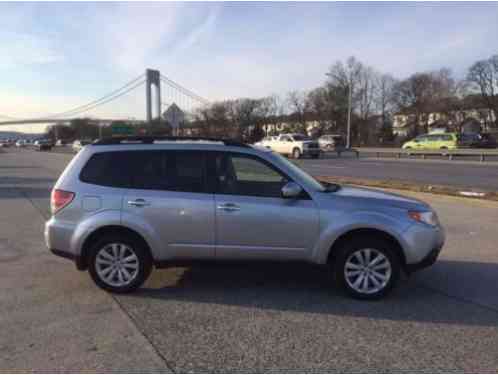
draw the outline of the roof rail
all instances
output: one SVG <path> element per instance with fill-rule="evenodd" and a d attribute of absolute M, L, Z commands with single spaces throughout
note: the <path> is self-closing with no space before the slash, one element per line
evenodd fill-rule
<path fill-rule="evenodd" d="M 195 142 L 199 141 L 218 142 L 222 143 L 226 146 L 245 147 L 250 147 L 245 143 L 234 140 L 221 138 L 201 137 L 189 137 L 167 136 L 124 136 L 122 137 L 111 137 L 99 139 L 91 145 L 117 145 L 124 144 L 122 145 L 131 144 L 154 144 L 155 142 L 168 141 L 174 142 L 175 141 L 191 141 Z"/>

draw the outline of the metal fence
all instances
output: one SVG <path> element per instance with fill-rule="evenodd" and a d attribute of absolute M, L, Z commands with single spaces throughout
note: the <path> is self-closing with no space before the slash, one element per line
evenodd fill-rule
<path fill-rule="evenodd" d="M 418 156 L 424 159 L 431 156 L 437 156 L 446 158 L 453 161 L 455 157 L 473 157 L 478 158 L 480 162 L 484 162 L 490 158 L 498 158 L 498 149 L 475 149 L 435 150 L 419 150 L 395 148 L 356 148 L 352 149 L 338 149 L 327 153 L 335 154 L 339 157 L 346 156 L 354 156 L 357 158 L 364 156 L 371 156 L 373 155 L 378 158 L 385 157 L 391 157 L 400 159 L 414 156 Z"/>

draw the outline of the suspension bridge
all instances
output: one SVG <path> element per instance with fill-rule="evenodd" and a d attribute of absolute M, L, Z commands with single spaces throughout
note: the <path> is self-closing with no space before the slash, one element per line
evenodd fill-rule
<path fill-rule="evenodd" d="M 157 118 L 162 122 L 163 109 L 171 106 L 179 109 L 185 113 L 189 113 L 200 107 L 210 104 L 208 100 L 179 84 L 162 74 L 157 70 L 147 69 L 145 72 L 117 89 L 89 102 L 61 112 L 34 117 L 26 118 L 21 118 L 4 114 L 0 114 L 0 125 L 12 125 L 39 124 L 50 123 L 54 124 L 67 123 L 77 118 L 90 115 L 102 107 L 107 106 L 122 97 L 138 90 L 145 86 L 145 116 L 147 123 Z M 92 117 L 92 120 L 104 123 L 120 120 L 124 118 L 106 118 Z"/>

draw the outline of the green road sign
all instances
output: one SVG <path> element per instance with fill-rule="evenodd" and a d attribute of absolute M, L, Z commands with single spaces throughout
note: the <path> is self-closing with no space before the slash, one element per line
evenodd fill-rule
<path fill-rule="evenodd" d="M 118 125 L 112 125 L 111 130 L 112 128 L 112 134 L 115 135 L 130 135 L 134 133 L 133 128 L 131 125 L 124 125 L 120 124 Z"/>

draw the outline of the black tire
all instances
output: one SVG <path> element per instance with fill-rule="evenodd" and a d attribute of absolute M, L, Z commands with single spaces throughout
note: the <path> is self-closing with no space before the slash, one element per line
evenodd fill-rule
<path fill-rule="evenodd" d="M 301 153 L 300 149 L 296 147 L 296 148 L 293 149 L 292 153 L 292 157 L 295 159 L 299 159 L 301 157 Z"/>
<path fill-rule="evenodd" d="M 94 282 L 101 288 L 112 293 L 128 293 L 133 291 L 140 287 L 148 278 L 152 269 L 152 260 L 148 248 L 140 241 L 132 236 L 125 234 L 109 234 L 98 240 L 91 246 L 88 261 L 88 270 Z M 108 245 L 114 243 L 124 244 L 132 249 L 138 260 L 138 271 L 135 277 L 129 284 L 122 286 L 115 286 L 111 285 L 101 278 L 98 273 L 96 267 L 96 258 L 99 251 Z"/>
<path fill-rule="evenodd" d="M 401 265 L 397 251 L 390 242 L 378 237 L 372 237 L 363 236 L 353 239 L 344 244 L 338 249 L 332 266 L 336 282 L 341 289 L 351 296 L 357 299 L 368 300 L 377 300 L 382 298 L 388 294 L 396 285 L 399 280 L 401 271 Z M 382 254 L 389 262 L 391 269 L 390 276 L 385 285 L 380 290 L 373 292 L 360 292 L 349 285 L 345 275 L 346 267 L 346 263 L 352 254 L 362 249 L 373 249 Z M 372 281 L 368 280 L 367 285 L 373 285 Z"/>

